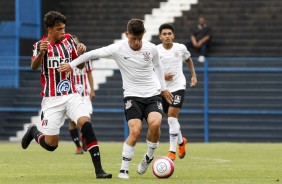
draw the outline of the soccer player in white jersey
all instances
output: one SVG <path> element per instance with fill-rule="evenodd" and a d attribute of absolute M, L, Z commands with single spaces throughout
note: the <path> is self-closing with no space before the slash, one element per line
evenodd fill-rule
<path fill-rule="evenodd" d="M 92 73 L 93 69 L 91 60 L 85 63 L 85 67 L 82 69 L 80 69 L 76 67 L 73 71 L 75 87 L 78 93 L 81 94 L 83 102 L 84 103 L 86 108 L 90 115 L 91 116 L 93 109 L 91 100 L 95 97 L 94 84 Z M 68 118 L 69 122 L 69 131 L 72 139 L 76 146 L 76 149 L 75 154 L 83 154 L 87 149 L 85 144 L 85 140 L 82 137 L 82 135 L 79 135 L 75 122 Z M 77 44 L 81 42 L 79 40 L 76 35 L 72 35 Z M 81 147 L 80 141 L 80 137 L 82 142 L 82 146 Z M 89 83 L 89 87 L 88 88 L 87 82 Z"/>
<path fill-rule="evenodd" d="M 66 34 L 65 31 L 66 17 L 60 13 L 55 11 L 51 11 L 44 15 L 44 23 L 48 33 L 39 41 L 35 43 L 33 53 L 31 65 L 32 69 L 35 70 L 41 66 L 41 78 L 42 90 L 41 94 L 43 98 L 41 105 L 42 105 L 42 124 L 44 133 L 40 132 L 37 128 L 35 124 L 31 124 L 22 139 L 22 148 L 25 150 L 33 139 L 41 146 L 48 151 L 53 151 L 58 147 L 60 128 L 65 121 L 65 115 L 75 121 L 77 125 L 81 130 L 82 134 L 85 139 L 87 148 L 90 154 L 95 170 L 96 178 L 111 178 L 112 174 L 105 172 L 102 167 L 100 153 L 97 139 L 94 133 L 91 122 L 90 116 L 83 103 L 81 95 L 77 93 L 74 82 L 72 72 L 59 72 L 58 69 L 59 64 L 63 62 L 68 63 L 86 51 L 86 47 L 81 43 L 77 45 L 70 34 Z M 81 70 L 84 66 L 83 64 L 78 66 Z"/>
<path fill-rule="evenodd" d="M 127 25 L 127 31 L 125 32 L 127 39 L 111 45 L 87 52 L 79 57 L 71 63 L 67 64 L 61 64 L 59 67 L 59 71 L 69 71 L 76 66 L 91 59 L 110 57 L 115 60 L 120 70 L 123 79 L 124 99 L 124 105 L 125 115 L 128 122 L 129 130 L 129 135 L 123 145 L 122 158 L 122 163 L 118 177 L 124 179 L 129 178 L 129 165 L 135 151 L 136 144 L 140 136 L 142 128 L 142 120 L 145 119 L 148 125 L 147 140 L 148 147 L 143 159 L 138 166 L 137 171 L 140 174 L 144 174 L 153 158 L 155 150 L 158 146 L 160 135 L 160 127 L 163 113 L 161 99 L 162 95 L 170 104 L 173 96 L 166 88 L 164 77 L 164 73 L 161 65 L 159 61 L 159 55 L 155 45 L 147 41 L 142 39 L 145 32 L 144 24 L 142 20 L 138 19 L 131 19 Z"/>
<path fill-rule="evenodd" d="M 168 89 L 173 95 L 173 100 L 172 104 L 167 103 L 166 100 L 162 100 L 163 108 L 165 114 L 166 114 L 169 127 L 170 145 L 169 152 L 167 156 L 172 160 L 176 160 L 176 147 L 178 143 L 178 155 L 180 159 L 184 158 L 185 154 L 185 146 L 187 142 L 186 138 L 182 136 L 180 125 L 178 119 L 180 110 L 184 101 L 186 85 L 186 79 L 183 73 L 183 61 L 185 61 L 189 69 L 192 76 L 190 84 L 191 87 L 195 87 L 197 83 L 197 79 L 192 59 L 190 53 L 185 46 L 185 45 L 173 42 L 174 38 L 174 29 L 173 25 L 169 24 L 162 24 L 159 28 L 159 37 L 163 44 L 156 45 L 160 56 L 160 60 L 163 66 L 165 77 L 166 85 Z"/>

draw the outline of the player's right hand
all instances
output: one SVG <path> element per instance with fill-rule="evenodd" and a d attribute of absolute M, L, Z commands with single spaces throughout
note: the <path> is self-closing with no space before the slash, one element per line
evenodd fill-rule
<path fill-rule="evenodd" d="M 40 47 L 40 53 L 45 54 L 45 53 L 48 49 L 48 43 L 50 42 L 46 41 L 42 41 L 44 42 L 41 42 Z"/>
<path fill-rule="evenodd" d="M 71 67 L 69 63 L 61 63 L 58 68 L 58 71 L 61 72 L 66 72 L 67 70 L 67 72 L 71 71 L 72 68 Z"/>

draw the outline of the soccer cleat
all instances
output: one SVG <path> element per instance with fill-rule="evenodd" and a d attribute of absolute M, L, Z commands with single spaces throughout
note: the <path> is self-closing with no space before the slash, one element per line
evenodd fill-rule
<path fill-rule="evenodd" d="M 105 179 L 110 178 L 108 179 L 112 178 L 112 174 L 108 173 L 107 174 L 104 170 L 100 170 L 97 174 L 96 172 L 96 178 L 99 179 Z"/>
<path fill-rule="evenodd" d="M 83 150 L 82 147 L 77 147 L 75 154 L 83 154 Z"/>
<path fill-rule="evenodd" d="M 181 147 L 179 144 L 178 149 L 178 155 L 180 159 L 183 159 L 184 158 L 186 153 L 185 148 L 187 141 L 187 140 L 184 136 L 183 138 L 183 144 Z"/>
<path fill-rule="evenodd" d="M 119 175 L 118 173 L 118 178 L 123 179 L 129 179 L 129 172 L 126 170 L 120 170 Z"/>
<path fill-rule="evenodd" d="M 149 165 L 153 159 L 152 157 L 151 159 L 146 155 L 148 154 L 145 154 L 143 159 L 139 165 L 138 164 L 137 172 L 141 175 L 145 173 L 149 166 Z"/>
<path fill-rule="evenodd" d="M 83 151 L 87 152 L 85 151 L 87 151 L 86 142 L 84 138 L 83 139 L 82 134 L 80 134 L 80 136 L 82 144 Z"/>
<path fill-rule="evenodd" d="M 176 158 L 176 157 L 175 153 L 171 152 L 170 151 L 167 155 L 167 157 L 171 159 L 173 162 Z"/>
<path fill-rule="evenodd" d="M 27 131 L 23 137 L 21 143 L 23 149 L 26 149 L 30 144 L 33 139 L 34 138 L 32 134 L 33 128 L 36 128 L 36 125 L 34 124 L 30 124 Z"/>

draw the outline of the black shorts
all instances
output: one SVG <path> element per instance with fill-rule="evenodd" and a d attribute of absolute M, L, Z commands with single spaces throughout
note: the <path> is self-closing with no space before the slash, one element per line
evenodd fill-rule
<path fill-rule="evenodd" d="M 147 118 L 150 112 L 158 112 L 162 114 L 163 116 L 163 110 L 161 100 L 161 96 L 159 95 L 156 96 L 148 97 L 149 98 L 133 97 L 125 97 L 124 100 L 124 110 L 126 118 L 127 122 L 128 121 L 131 119 L 139 119 L 142 121 L 144 117 L 147 121 Z"/>
<path fill-rule="evenodd" d="M 181 108 L 183 104 L 185 95 L 185 90 L 177 90 L 179 91 L 172 92 L 173 97 L 174 96 L 172 104 L 169 104 L 163 97 L 162 100 L 164 114 L 165 113 L 167 114 L 168 112 L 168 108 L 171 107 Z"/>

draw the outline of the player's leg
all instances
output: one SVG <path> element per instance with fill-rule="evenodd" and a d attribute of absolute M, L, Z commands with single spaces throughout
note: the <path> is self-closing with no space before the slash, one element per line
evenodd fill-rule
<path fill-rule="evenodd" d="M 143 159 L 139 165 L 138 166 L 137 172 L 140 174 L 144 174 L 154 157 L 154 153 L 156 149 L 158 146 L 160 135 L 161 132 L 160 127 L 162 119 L 163 111 L 162 105 L 161 98 L 160 96 L 152 96 L 154 97 L 150 97 L 147 101 L 148 102 L 146 105 L 145 112 L 145 116 L 148 124 L 147 141 L 147 145 L 148 145 L 146 154 L 145 154 Z"/>
<path fill-rule="evenodd" d="M 60 128 L 63 124 L 65 120 L 65 116 L 64 103 L 62 99 L 56 98 L 45 98 L 42 102 L 42 112 L 41 117 L 42 121 L 42 125 L 44 132 L 44 134 L 38 130 L 35 124 L 31 124 L 28 129 L 28 130 L 22 139 L 22 145 L 23 149 L 26 149 L 29 145 L 33 138 L 34 138 L 36 142 L 42 146 L 45 149 L 49 151 L 53 151 L 58 147 L 59 137 Z"/>
<path fill-rule="evenodd" d="M 70 95 L 71 97 L 68 102 L 69 103 L 67 107 L 67 116 L 74 120 L 77 124 L 81 131 L 84 138 L 86 142 L 86 146 L 91 156 L 92 161 L 95 169 L 96 177 L 97 178 L 112 178 L 112 174 L 108 173 L 105 172 L 102 167 L 101 161 L 101 157 L 99 148 L 98 141 L 92 127 L 90 116 L 85 107 L 85 106 L 82 101 L 82 97 L 78 94 L 73 94 L 75 95 Z"/>
<path fill-rule="evenodd" d="M 154 153 L 156 149 L 158 146 L 160 135 L 160 127 L 162 118 L 162 114 L 161 114 L 158 112 L 151 112 L 148 117 L 147 120 L 148 124 L 147 141 L 146 139 L 147 145 L 147 151 L 143 159 L 139 165 L 138 166 L 137 172 L 140 174 L 144 174 L 148 168 L 149 165 L 152 161 L 154 157 Z"/>
<path fill-rule="evenodd" d="M 173 92 L 174 99 L 173 97 L 173 102 L 170 106 L 168 110 L 168 122 L 170 129 L 169 128 L 170 136 L 170 148 L 168 156 L 170 158 L 173 160 L 176 158 L 175 154 L 177 143 L 178 145 L 178 154 L 179 158 L 184 158 L 186 151 L 185 153 L 185 148 L 187 140 L 186 138 L 182 136 L 180 123 L 179 123 L 178 119 L 180 111 L 181 108 L 184 102 L 185 92 L 185 90 L 179 90 L 175 92 Z M 174 156 L 173 154 L 174 152 Z"/>
<path fill-rule="evenodd" d="M 129 168 L 130 162 L 133 156 L 135 151 L 135 147 L 138 140 L 140 136 L 142 128 L 142 123 L 140 119 L 130 119 L 128 122 L 129 130 L 129 134 L 125 142 L 124 142 L 122 154 L 122 162 L 118 177 L 122 179 L 128 179 L 129 177 Z"/>
<path fill-rule="evenodd" d="M 83 150 L 80 144 L 80 140 L 79 135 L 76 124 L 70 119 L 68 119 L 69 125 L 69 131 L 72 139 L 76 146 L 76 149 L 75 154 L 83 154 Z"/>
<path fill-rule="evenodd" d="M 85 108 L 86 106 L 88 113 L 89 111 L 90 118 L 93 112 L 93 108 L 92 103 L 90 97 L 91 96 L 83 96 L 83 103 L 85 104 Z M 87 151 L 85 139 L 83 138 L 82 133 L 80 135 L 82 143 L 82 147 L 85 152 Z"/>
<path fill-rule="evenodd" d="M 169 131 L 170 143 L 169 152 L 167 156 L 172 160 L 175 160 L 176 158 L 176 156 L 175 156 L 177 144 L 179 132 L 181 135 L 180 129 L 180 125 L 178 121 L 178 116 L 180 109 L 180 108 L 173 107 L 169 107 L 168 113 L 168 117 L 167 119 L 169 127 Z"/>
<path fill-rule="evenodd" d="M 142 120 L 141 122 L 142 116 L 142 112 L 141 108 L 138 103 L 138 99 L 134 98 L 125 98 L 124 101 L 125 112 L 126 120 L 128 121 L 129 133 L 129 134 L 126 140 L 123 145 L 122 157 L 122 161 L 120 171 L 119 170 L 118 178 L 124 179 L 128 179 L 129 177 L 129 168 L 130 162 L 134 154 L 135 150 L 135 146 L 140 136 L 142 128 Z"/>

